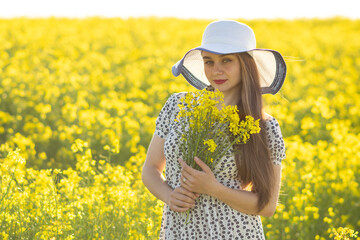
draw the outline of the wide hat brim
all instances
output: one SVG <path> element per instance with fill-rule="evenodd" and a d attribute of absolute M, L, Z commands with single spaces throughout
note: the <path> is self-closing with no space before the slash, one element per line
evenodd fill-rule
<path fill-rule="evenodd" d="M 262 94 L 275 94 L 279 91 L 283 84 L 285 79 L 287 70 L 285 61 L 280 53 L 274 50 L 266 49 L 254 49 L 250 50 L 240 49 L 236 49 L 232 46 L 227 46 L 223 44 L 210 44 L 192 49 L 185 54 L 183 58 L 172 67 L 172 72 L 177 78 L 181 73 L 184 77 L 191 85 L 200 90 L 205 88 L 210 85 L 210 84 L 205 75 L 204 70 L 204 63 L 201 54 L 202 50 L 216 54 L 228 54 L 244 52 L 248 52 L 253 57 L 258 69 Z"/>

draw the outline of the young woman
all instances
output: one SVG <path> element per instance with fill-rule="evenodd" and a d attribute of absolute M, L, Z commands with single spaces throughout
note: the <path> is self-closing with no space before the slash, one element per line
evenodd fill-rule
<path fill-rule="evenodd" d="M 248 114 L 260 120 L 261 130 L 259 134 L 252 135 L 248 143 L 238 146 L 240 150 L 238 154 L 223 158 L 214 173 L 200 159 L 195 158 L 196 163 L 201 167 L 201 171 L 196 170 L 187 165 L 177 154 L 180 137 L 176 132 L 179 126 L 174 120 L 179 110 L 178 105 L 180 98 L 187 93 L 175 93 L 167 100 L 156 121 L 156 129 L 148 149 L 147 157 L 143 166 L 142 177 L 144 184 L 154 195 L 165 203 L 159 239 L 265 239 L 260 216 L 270 217 L 275 213 L 280 188 L 281 170 L 281 162 L 285 157 L 285 148 L 280 128 L 276 119 L 263 112 L 262 94 L 267 93 L 275 94 L 281 87 L 284 81 L 286 73 L 286 65 L 281 55 L 274 50 L 262 49 L 256 49 L 256 43 L 255 36 L 251 28 L 244 24 L 234 21 L 227 20 L 213 22 L 207 26 L 203 35 L 202 45 L 189 51 L 173 68 L 173 74 L 177 76 L 182 73 L 189 83 L 199 89 L 207 88 L 208 90 L 217 89 L 223 93 L 225 105 L 237 105 L 241 120 Z M 162 175 L 165 168 L 166 180 Z"/>

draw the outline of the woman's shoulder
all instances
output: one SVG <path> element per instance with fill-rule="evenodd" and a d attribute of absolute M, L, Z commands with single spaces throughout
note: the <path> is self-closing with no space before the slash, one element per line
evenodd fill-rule
<path fill-rule="evenodd" d="M 165 106 L 172 108 L 173 108 L 174 111 L 180 102 L 181 98 L 185 96 L 188 93 L 186 92 L 178 92 L 176 93 L 172 93 L 168 98 L 165 104 Z"/>
<path fill-rule="evenodd" d="M 178 92 L 171 94 L 170 98 L 171 97 L 172 97 L 176 99 L 180 99 L 185 96 L 188 92 Z"/>
<path fill-rule="evenodd" d="M 178 105 L 182 96 L 185 96 L 186 93 L 180 92 L 178 93 L 174 93 L 169 96 L 162 108 L 156 120 L 156 125 L 155 134 L 159 136 L 164 139 L 166 138 L 170 129 L 171 124 L 173 123 L 179 109 Z"/>
<path fill-rule="evenodd" d="M 277 119 L 269 114 L 268 113 L 264 113 L 264 120 L 266 124 L 267 124 L 276 123 L 274 122 L 278 123 Z"/>
<path fill-rule="evenodd" d="M 167 101 L 177 102 L 188 93 L 186 92 L 175 92 L 177 93 L 172 93 L 169 97 Z"/>
<path fill-rule="evenodd" d="M 276 118 L 266 113 L 265 112 L 264 121 L 265 128 L 267 135 L 267 136 L 269 139 L 274 138 L 279 139 L 277 138 L 282 138 L 282 132 L 279 123 Z"/>
<path fill-rule="evenodd" d="M 169 96 L 164 105 L 162 110 L 164 111 L 171 112 L 176 112 L 174 111 L 178 110 L 178 104 L 179 104 L 182 97 L 186 95 L 186 92 L 176 92 L 178 93 L 173 93 Z"/>
<path fill-rule="evenodd" d="M 276 118 L 272 116 L 267 113 L 265 113 L 264 116 L 264 120 L 265 126 L 267 131 L 272 130 L 274 132 L 279 132 L 279 131 L 281 132 L 279 123 Z"/>

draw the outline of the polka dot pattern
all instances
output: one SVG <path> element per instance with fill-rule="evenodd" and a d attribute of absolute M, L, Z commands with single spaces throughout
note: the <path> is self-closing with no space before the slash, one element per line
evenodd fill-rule
<path fill-rule="evenodd" d="M 208 195 L 203 194 L 196 200 L 195 207 L 189 210 L 188 213 L 180 213 L 172 211 L 165 203 L 162 220 L 160 235 L 160 239 L 200 239 L 208 240 L 217 239 L 265 239 L 260 216 L 245 214 L 237 211 L 215 198 Z M 171 188 L 177 188 L 180 184 L 181 167 L 177 160 L 181 155 L 178 146 L 180 139 L 179 133 L 180 126 L 174 120 L 179 110 L 178 106 L 180 99 L 187 93 L 176 93 L 171 95 L 163 107 L 156 121 L 156 125 L 155 134 L 164 139 L 165 139 L 164 152 L 166 159 L 166 164 L 165 175 L 168 183 Z M 269 147 L 271 154 L 271 159 L 274 164 L 280 164 L 285 157 L 285 148 L 279 125 L 275 118 L 268 116 L 266 123 L 267 138 Z M 237 169 L 234 157 L 230 149 L 227 155 L 222 158 L 218 166 L 214 169 L 214 173 L 218 181 L 228 187 L 235 189 L 240 189 L 240 183 L 237 177 Z"/>

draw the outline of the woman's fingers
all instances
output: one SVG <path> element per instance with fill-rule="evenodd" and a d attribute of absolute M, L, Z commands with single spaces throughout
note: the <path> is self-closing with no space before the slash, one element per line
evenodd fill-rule
<path fill-rule="evenodd" d="M 190 191 L 185 187 L 187 187 L 186 183 L 182 183 L 182 186 L 180 190 L 182 193 L 195 201 L 199 196 L 195 193 Z"/>
<path fill-rule="evenodd" d="M 173 205 L 174 205 L 181 208 L 193 208 L 195 205 L 195 203 L 191 203 L 183 201 L 179 199 L 173 199 L 172 204 Z"/>
<path fill-rule="evenodd" d="M 193 173 L 193 170 L 197 171 L 196 170 L 187 165 L 185 161 L 180 158 L 178 160 L 182 168 L 182 172 L 188 172 L 189 174 Z"/>
<path fill-rule="evenodd" d="M 204 172 L 209 173 L 207 172 L 212 172 L 209 166 L 206 165 L 200 158 L 196 157 L 195 156 L 194 160 L 197 164 Z"/>
<path fill-rule="evenodd" d="M 181 159 L 179 159 L 179 163 L 182 165 L 180 180 L 181 186 L 188 190 L 189 192 L 196 193 L 207 193 L 210 188 L 209 187 L 211 186 L 210 182 L 212 182 L 216 181 L 215 176 L 209 167 L 202 161 L 199 158 L 195 157 L 195 159 L 196 163 L 200 166 L 202 170 L 197 170 L 189 166 Z M 196 199 L 199 195 L 195 195 Z"/>
<path fill-rule="evenodd" d="M 192 181 L 192 177 L 190 176 L 186 177 L 185 178 L 186 174 L 182 174 L 184 175 L 181 175 L 180 180 L 181 186 L 186 190 L 188 195 L 191 194 L 191 196 L 194 200 L 195 199 L 197 198 L 196 194 L 192 191 L 192 185 L 193 187 Z"/>
<path fill-rule="evenodd" d="M 178 193 L 178 199 L 179 199 L 186 202 L 191 204 L 195 204 L 195 200 L 196 198 L 195 194 L 182 187 L 177 187 L 179 188 L 176 188 L 175 192 Z"/>
<path fill-rule="evenodd" d="M 187 211 L 189 208 L 193 208 L 195 205 L 195 203 L 196 195 L 190 192 L 184 188 L 182 187 L 178 187 L 174 189 L 174 190 L 170 195 L 169 207 L 174 211 L 181 212 Z"/>

